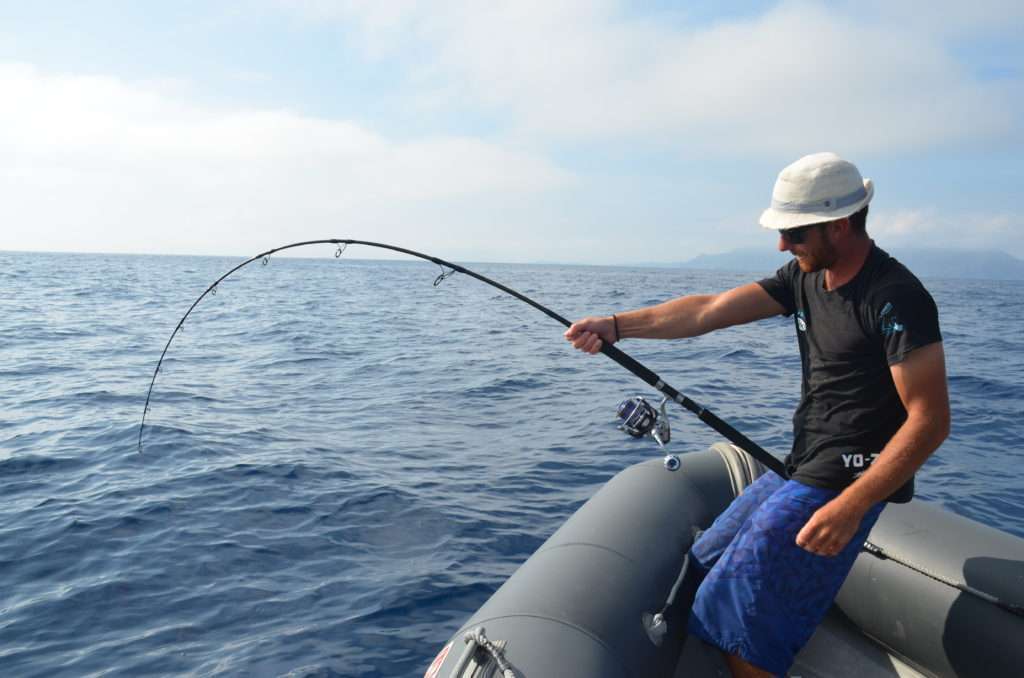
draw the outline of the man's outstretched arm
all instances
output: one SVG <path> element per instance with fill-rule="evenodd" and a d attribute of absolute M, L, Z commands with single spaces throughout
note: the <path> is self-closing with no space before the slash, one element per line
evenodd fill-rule
<path fill-rule="evenodd" d="M 776 301 L 757 283 L 750 283 L 719 294 L 683 296 L 657 305 L 616 314 L 614 322 L 612 317 L 587 317 L 575 323 L 565 332 L 565 336 L 577 349 L 590 353 L 598 353 L 604 341 L 612 343 L 626 337 L 669 339 L 697 336 L 717 329 L 750 322 L 784 313 L 784 307 Z"/>
<path fill-rule="evenodd" d="M 950 425 L 950 414 L 943 345 L 939 342 L 912 351 L 904 361 L 890 367 L 896 389 L 907 412 L 907 418 L 865 473 L 839 495 L 816 512 L 796 537 L 797 545 L 818 555 L 834 555 L 842 550 L 856 532 L 861 520 L 870 507 L 890 496 L 912 477 L 917 470 L 948 436 Z"/>

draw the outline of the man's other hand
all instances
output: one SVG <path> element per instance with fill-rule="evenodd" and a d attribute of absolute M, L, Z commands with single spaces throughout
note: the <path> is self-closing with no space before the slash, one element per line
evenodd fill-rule
<path fill-rule="evenodd" d="M 848 505 L 837 498 L 827 503 L 815 512 L 796 536 L 796 544 L 806 550 L 817 555 L 831 557 L 838 555 L 847 545 L 858 530 L 865 513 Z"/>

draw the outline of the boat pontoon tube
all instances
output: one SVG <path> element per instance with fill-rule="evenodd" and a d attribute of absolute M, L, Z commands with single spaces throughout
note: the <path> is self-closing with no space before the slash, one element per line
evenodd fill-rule
<path fill-rule="evenodd" d="M 719 675 L 723 668 L 689 650 L 679 659 L 686 629 L 676 628 L 659 637 L 650 634 L 650 615 L 663 609 L 696 530 L 705 528 L 764 469 L 736 447 L 719 443 L 707 451 L 683 455 L 681 469 L 672 473 L 656 460 L 635 465 L 616 475 L 539 548 L 452 638 L 427 674 L 430 678 L 490 678 L 492 671 L 470 672 L 475 661 L 488 662 L 496 653 L 509 663 L 511 675 L 529 678 L 642 678 Z M 919 500 L 906 505 L 889 505 L 868 537 L 881 551 L 861 553 L 839 595 L 835 612 L 846 635 L 824 645 L 825 654 L 835 653 L 835 675 L 858 675 L 854 661 L 846 672 L 839 665 L 866 647 L 878 648 L 880 655 L 899 658 L 925 676 L 1024 676 L 1024 617 L 1017 612 L 1024 603 L 1024 540 L 981 525 Z M 466 639 L 482 628 L 494 651 Z"/>

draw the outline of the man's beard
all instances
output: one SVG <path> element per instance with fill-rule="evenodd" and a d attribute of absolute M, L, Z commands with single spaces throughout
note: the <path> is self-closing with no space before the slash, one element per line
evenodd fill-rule
<path fill-rule="evenodd" d="M 830 240 L 826 230 L 821 232 L 821 241 L 815 246 L 813 250 L 797 257 L 798 266 L 805 273 L 809 273 L 816 272 L 831 267 L 836 261 L 838 257 L 836 249 Z"/>

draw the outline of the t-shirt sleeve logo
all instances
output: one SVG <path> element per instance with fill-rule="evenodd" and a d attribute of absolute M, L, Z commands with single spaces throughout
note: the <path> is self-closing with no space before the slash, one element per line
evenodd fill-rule
<path fill-rule="evenodd" d="M 880 317 L 881 331 L 884 336 L 889 336 L 901 332 L 905 329 L 904 325 L 900 323 L 896 315 L 894 307 L 891 302 L 886 302 L 880 313 Z"/>

